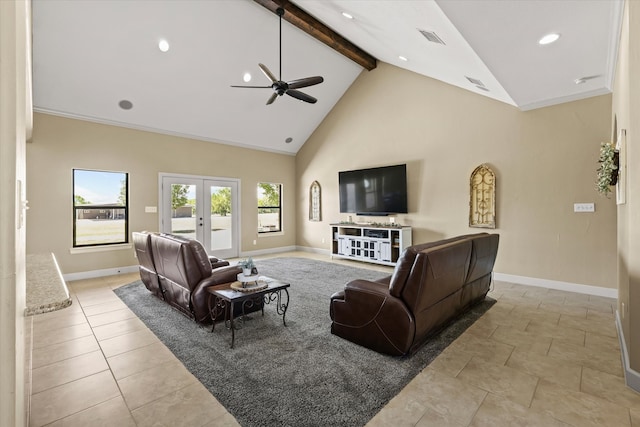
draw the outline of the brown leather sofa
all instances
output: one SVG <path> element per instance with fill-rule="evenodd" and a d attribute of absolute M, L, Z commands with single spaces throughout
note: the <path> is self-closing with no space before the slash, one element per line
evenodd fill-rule
<path fill-rule="evenodd" d="M 134 247 L 139 261 L 139 268 L 141 279 L 145 285 L 152 293 L 197 322 L 202 323 L 211 323 L 211 318 L 208 308 L 208 300 L 209 294 L 205 289 L 210 286 L 221 285 L 227 286 L 231 282 L 235 281 L 242 268 L 238 266 L 230 266 L 228 261 L 208 256 L 202 244 L 196 240 L 188 239 L 173 235 L 143 232 L 133 232 Z"/>
<path fill-rule="evenodd" d="M 484 299 L 489 289 L 499 241 L 499 234 L 479 233 L 408 247 L 398 260 L 392 275 L 376 281 L 356 280 L 349 282 L 343 290 L 332 295 L 330 303 L 331 333 L 381 353 L 397 356 L 412 354 L 432 336 L 473 305 Z"/>

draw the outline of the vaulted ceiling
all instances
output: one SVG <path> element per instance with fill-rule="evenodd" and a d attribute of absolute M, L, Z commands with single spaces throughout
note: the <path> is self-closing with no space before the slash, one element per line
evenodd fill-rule
<path fill-rule="evenodd" d="M 341 45 L 342 37 L 373 58 L 526 110 L 611 92 L 622 13 L 622 0 L 368 0 L 254 0 L 95 0 L 89 1 L 33 0 L 33 75 L 35 111 L 276 152 L 295 154 L 359 75 L 369 67 L 366 62 L 357 63 L 325 44 Z M 262 62 L 280 79 L 278 17 L 272 11 L 279 5 L 285 7 L 285 18 L 295 20 L 306 14 L 317 20 L 304 31 L 284 19 L 282 26 L 282 81 L 320 75 L 325 82 L 301 90 L 319 100 L 312 105 L 284 95 L 270 105 L 265 105 L 273 89 L 239 89 L 230 85 L 268 86 L 272 84 L 257 66 Z M 561 36 L 553 45 L 538 45 L 538 39 L 552 32 Z M 168 42 L 168 51 L 162 52 L 158 45 L 162 39 Z M 247 72 L 252 78 L 247 84 L 243 79 Z"/>

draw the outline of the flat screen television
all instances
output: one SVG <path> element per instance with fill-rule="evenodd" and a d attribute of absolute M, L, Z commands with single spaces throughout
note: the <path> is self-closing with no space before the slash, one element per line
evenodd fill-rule
<path fill-rule="evenodd" d="M 339 200 L 341 213 L 354 213 L 360 215 L 383 216 L 398 213 L 408 213 L 407 192 L 406 164 L 397 165 L 339 172 Z"/>

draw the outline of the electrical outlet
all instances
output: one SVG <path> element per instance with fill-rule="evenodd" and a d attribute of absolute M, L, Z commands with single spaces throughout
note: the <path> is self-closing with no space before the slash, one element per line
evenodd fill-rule
<path fill-rule="evenodd" d="M 581 212 L 579 213 L 586 212 L 595 212 L 595 204 L 593 203 L 574 203 L 574 212 Z"/>
<path fill-rule="evenodd" d="M 326 243 L 325 242 L 325 238 L 322 238 L 322 244 Z"/>
<path fill-rule="evenodd" d="M 253 245 L 256 245 L 257 244 L 257 240 L 254 239 L 253 241 Z"/>

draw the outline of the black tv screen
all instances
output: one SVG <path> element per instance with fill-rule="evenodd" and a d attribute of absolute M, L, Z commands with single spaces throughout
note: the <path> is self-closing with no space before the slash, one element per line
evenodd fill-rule
<path fill-rule="evenodd" d="M 361 215 L 386 215 L 396 213 L 408 213 L 407 192 L 406 164 L 339 172 L 339 197 L 341 213 L 353 213 Z"/>

